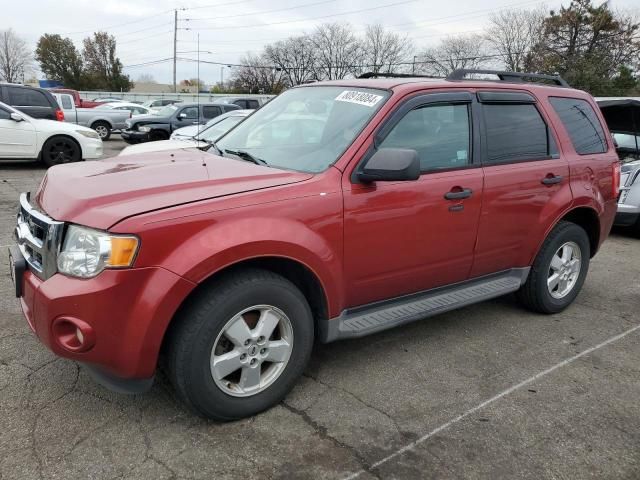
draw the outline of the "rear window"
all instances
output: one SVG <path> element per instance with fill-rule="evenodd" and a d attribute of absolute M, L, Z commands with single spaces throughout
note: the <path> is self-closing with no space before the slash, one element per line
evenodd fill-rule
<path fill-rule="evenodd" d="M 536 107 L 531 104 L 483 104 L 483 110 L 485 119 L 487 142 L 487 154 L 486 163 L 495 164 L 506 163 L 517 161 L 542 159 L 551 157 L 549 136 L 547 127 Z"/>
<path fill-rule="evenodd" d="M 73 105 L 71 97 L 67 95 L 61 95 L 61 99 L 62 107 L 63 109 L 68 110 L 73 108 Z"/>
<path fill-rule="evenodd" d="M 583 155 L 602 153 L 607 152 L 607 146 L 605 134 L 596 114 L 590 104 L 586 101 L 581 99 L 557 97 L 551 97 L 549 100 L 562 122 L 569 135 L 575 150 L 578 154 Z"/>
<path fill-rule="evenodd" d="M 8 87 L 10 104 L 14 106 L 24 106 L 47 107 L 51 106 L 45 94 L 37 90 L 26 88 L 22 88 Z"/>

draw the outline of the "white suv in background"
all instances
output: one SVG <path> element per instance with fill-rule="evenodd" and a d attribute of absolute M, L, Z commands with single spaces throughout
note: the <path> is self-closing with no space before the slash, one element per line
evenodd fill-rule
<path fill-rule="evenodd" d="M 13 159 L 40 160 L 48 166 L 88 159 L 96 159 L 102 156 L 103 150 L 102 142 L 98 134 L 92 129 L 64 122 L 41 119 L 35 119 L 5 104 L 0 101 L 0 159 Z"/>

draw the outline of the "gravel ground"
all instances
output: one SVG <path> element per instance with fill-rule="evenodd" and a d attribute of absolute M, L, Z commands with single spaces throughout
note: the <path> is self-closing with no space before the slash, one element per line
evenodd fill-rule
<path fill-rule="evenodd" d="M 135 396 L 116 395 L 97 385 L 73 362 L 55 357 L 38 342 L 23 319 L 5 266 L 0 271 L 0 479 L 143 479 L 200 478 L 204 479 L 321 478 L 425 478 L 638 479 L 640 470 L 640 239 L 615 231 L 594 260 L 586 284 L 576 303 L 561 315 L 543 316 L 524 311 L 509 296 L 362 339 L 318 346 L 303 379 L 282 404 L 258 416 L 224 425 L 194 417 L 177 404 L 168 385 L 161 378 L 147 394 Z M 45 170 L 38 164 L 0 164 L 0 264 L 6 266 L 18 192 L 35 189 Z M 105 144 L 107 155 L 116 153 L 125 144 L 116 137 Z"/>

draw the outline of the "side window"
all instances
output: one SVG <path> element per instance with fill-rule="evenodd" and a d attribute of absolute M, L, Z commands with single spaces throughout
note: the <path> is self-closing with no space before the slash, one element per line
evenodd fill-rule
<path fill-rule="evenodd" d="M 9 120 L 10 118 L 10 113 L 3 109 L 0 109 L 0 120 Z"/>
<path fill-rule="evenodd" d="M 580 99 L 556 97 L 548 98 L 554 109 L 560 118 L 570 137 L 577 154 L 584 155 L 602 153 L 607 152 L 607 147 L 606 138 L 602 127 L 592 107 L 587 101 Z"/>
<path fill-rule="evenodd" d="M 247 104 L 245 100 L 240 99 L 233 102 L 232 103 L 238 106 L 242 109 L 243 109 L 247 108 L 246 104 Z"/>
<path fill-rule="evenodd" d="M 247 107 L 245 108 L 252 109 L 257 109 L 259 108 L 259 104 L 257 100 L 248 100 L 247 103 Z"/>
<path fill-rule="evenodd" d="M 204 106 L 203 109 L 203 115 L 205 119 L 209 119 L 214 118 L 218 116 L 222 113 L 219 107 L 215 106 Z"/>
<path fill-rule="evenodd" d="M 469 108 L 468 104 L 440 104 L 416 108 L 405 115 L 395 126 L 381 144 L 379 148 L 404 148 L 417 150 L 419 156 L 422 172 L 467 166 L 470 162 L 470 127 Z"/>
<path fill-rule="evenodd" d="M 198 117 L 198 109 L 197 105 L 192 107 L 187 107 L 181 110 L 180 114 L 186 116 L 183 118 L 192 119 L 197 119 Z"/>
<path fill-rule="evenodd" d="M 27 88 L 23 88 L 7 87 L 9 94 L 9 100 L 12 105 L 19 106 L 33 106 L 50 107 L 50 103 L 44 94 L 40 91 Z"/>
<path fill-rule="evenodd" d="M 61 95 L 61 99 L 62 107 L 65 110 L 69 110 L 73 108 L 73 104 L 70 96 L 66 95 Z"/>
<path fill-rule="evenodd" d="M 555 152 L 555 146 L 545 123 L 534 104 L 482 104 L 486 129 L 486 144 L 487 157 L 485 162 L 491 164 L 497 164 L 523 160 L 536 160 L 550 158 Z"/>

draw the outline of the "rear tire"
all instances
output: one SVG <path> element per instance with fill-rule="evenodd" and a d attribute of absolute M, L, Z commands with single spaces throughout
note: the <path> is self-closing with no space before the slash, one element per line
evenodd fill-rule
<path fill-rule="evenodd" d="M 55 136 L 48 139 L 43 145 L 41 153 L 41 161 L 48 167 L 60 164 L 80 161 L 82 158 L 81 148 L 77 142 L 69 137 L 59 136 Z"/>
<path fill-rule="evenodd" d="M 590 259 L 590 244 L 588 236 L 584 229 L 573 223 L 562 221 L 553 229 L 545 240 L 532 266 L 527 280 L 517 293 L 517 297 L 526 308 L 536 312 L 548 314 L 558 313 L 566 308 L 575 300 L 583 285 L 588 271 Z"/>
<path fill-rule="evenodd" d="M 193 411 L 201 416 L 221 421 L 233 420 L 256 414 L 279 403 L 292 388 L 303 372 L 309 360 L 314 340 L 314 326 L 311 310 L 304 296 L 290 281 L 272 272 L 256 269 L 246 269 L 225 276 L 208 288 L 196 294 L 187 307 L 178 314 L 168 335 L 164 362 L 168 376 L 181 400 Z M 223 364 L 230 359 L 233 363 Z"/>
<path fill-rule="evenodd" d="M 97 132 L 100 137 L 102 141 L 106 141 L 110 139 L 111 133 L 111 126 L 107 122 L 101 121 L 95 121 L 90 127 Z"/>

